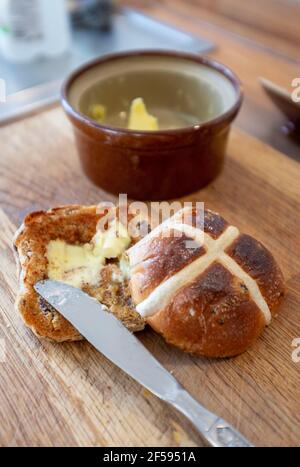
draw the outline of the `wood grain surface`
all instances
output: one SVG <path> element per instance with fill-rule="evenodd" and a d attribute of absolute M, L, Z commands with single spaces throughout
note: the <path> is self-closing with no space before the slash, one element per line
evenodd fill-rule
<path fill-rule="evenodd" d="M 146 391 L 115 367 L 87 343 L 55 344 L 37 339 L 23 324 L 13 307 L 17 286 L 17 278 L 11 245 L 13 232 L 27 212 L 65 203 L 92 203 L 113 198 L 93 185 L 82 175 L 73 141 L 71 129 L 60 108 L 55 108 L 0 129 L 0 265 L 1 292 L 0 297 L 0 356 L 0 444 L 4 446 L 27 446 L 31 445 L 70 446 L 176 446 L 201 445 L 200 438 L 186 420 Z M 287 283 L 287 296 L 280 313 L 253 348 L 237 358 L 217 360 L 191 357 L 165 344 L 162 339 L 149 329 L 139 336 L 149 349 L 200 402 L 232 423 L 256 445 L 296 446 L 300 442 L 300 389 L 299 384 L 300 364 L 292 361 L 292 339 L 300 337 L 299 194 L 300 167 L 297 163 L 235 128 L 231 134 L 226 164 L 223 173 L 208 187 L 186 198 L 205 201 L 206 207 L 219 211 L 232 223 L 261 240 L 274 254 L 283 270 Z"/>
<path fill-rule="evenodd" d="M 249 1 L 227 0 L 182 0 L 160 0 L 159 4 L 171 5 L 179 2 L 185 6 L 185 11 L 189 13 L 193 12 L 197 13 L 197 17 L 206 22 L 245 38 L 251 41 L 255 42 L 279 55 L 281 54 L 299 61 L 300 30 L 299 26 L 300 10 L 300 6 L 299 2 L 292 0 L 253 0 Z"/>

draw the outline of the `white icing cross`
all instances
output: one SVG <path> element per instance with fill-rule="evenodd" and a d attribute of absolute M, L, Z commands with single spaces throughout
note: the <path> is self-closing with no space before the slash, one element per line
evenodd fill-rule
<path fill-rule="evenodd" d="M 225 251 L 239 235 L 239 230 L 233 226 L 228 226 L 219 238 L 215 240 L 209 235 L 198 229 L 190 225 L 180 223 L 175 220 L 168 220 L 159 226 L 135 245 L 132 249 L 139 248 L 139 244 L 147 242 L 151 238 L 155 237 L 158 233 L 167 228 L 179 230 L 186 235 L 205 247 L 206 253 L 189 264 L 154 289 L 147 298 L 137 305 L 136 309 L 142 317 L 148 317 L 153 315 L 162 309 L 167 306 L 174 294 L 183 287 L 190 283 L 195 279 L 211 264 L 215 261 L 219 262 L 235 276 L 239 278 L 246 286 L 252 299 L 256 304 L 263 314 L 267 325 L 271 320 L 271 314 L 268 306 L 262 295 L 260 290 L 255 280 L 238 265 Z"/>

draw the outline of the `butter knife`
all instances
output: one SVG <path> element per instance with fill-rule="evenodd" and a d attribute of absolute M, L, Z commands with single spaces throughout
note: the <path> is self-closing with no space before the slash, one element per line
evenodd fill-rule
<path fill-rule="evenodd" d="M 215 447 L 253 447 L 240 433 L 224 420 L 206 409 L 191 396 L 178 382 L 152 355 L 134 335 L 127 330 L 125 326 L 98 301 L 79 289 L 60 282 L 49 280 L 39 281 L 35 286 L 36 292 L 58 311 L 99 351 L 107 358 L 143 386 L 162 400 L 170 404 L 187 417 L 199 432 L 208 445 Z"/>

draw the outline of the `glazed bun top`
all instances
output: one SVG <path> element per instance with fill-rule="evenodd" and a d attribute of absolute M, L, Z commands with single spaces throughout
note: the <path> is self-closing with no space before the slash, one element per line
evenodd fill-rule
<path fill-rule="evenodd" d="M 240 233 L 237 227 L 230 225 L 218 214 L 208 210 L 201 212 L 193 206 L 182 210 L 153 230 L 145 237 L 128 250 L 131 275 L 131 294 L 137 310 L 149 323 L 169 341 L 185 350 L 206 355 L 221 356 L 236 354 L 248 347 L 261 331 L 265 325 L 270 323 L 272 316 L 283 295 L 284 286 L 282 274 L 270 252 L 259 242 L 249 235 Z M 215 341 L 217 348 L 213 349 Z"/>

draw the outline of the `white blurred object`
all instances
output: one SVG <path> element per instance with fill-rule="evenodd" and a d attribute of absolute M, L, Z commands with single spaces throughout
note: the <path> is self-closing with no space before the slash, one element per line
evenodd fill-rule
<path fill-rule="evenodd" d="M 0 5 L 0 44 L 2 53 L 9 61 L 16 62 L 24 62 L 31 61 L 42 55 L 51 56 L 55 56 L 63 53 L 68 50 L 70 42 L 70 34 L 68 20 L 68 15 L 65 0 L 1 0 Z"/>
<path fill-rule="evenodd" d="M 65 0 L 40 0 L 42 7 L 42 16 L 44 35 L 45 35 L 44 50 L 44 55 L 54 56 L 62 54 L 68 50 L 70 45 L 70 31 L 68 18 L 67 3 Z"/>
<path fill-rule="evenodd" d="M 42 27 L 41 6 L 39 0 L 1 0 L 0 5 L 1 31 L 0 37 L 2 53 L 9 61 L 18 62 L 29 61 L 33 59 L 43 51 L 43 40 L 44 40 Z"/>

